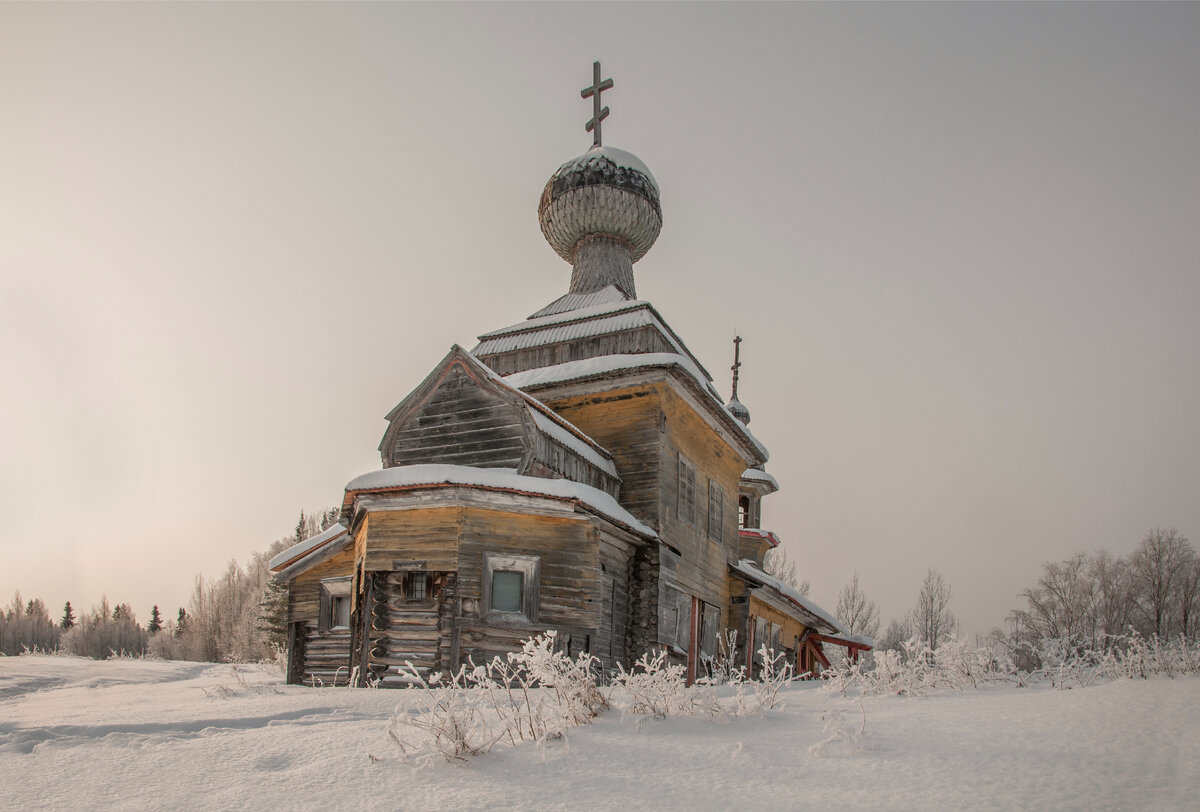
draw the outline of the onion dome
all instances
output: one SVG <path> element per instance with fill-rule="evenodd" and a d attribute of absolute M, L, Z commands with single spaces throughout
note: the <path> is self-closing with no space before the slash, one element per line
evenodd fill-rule
<path fill-rule="evenodd" d="M 740 422 L 744 425 L 748 425 L 750 421 L 750 413 L 746 406 L 739 401 L 735 397 L 728 402 L 726 406 L 727 410 Z"/>
<path fill-rule="evenodd" d="M 632 266 L 648 252 L 658 237 L 662 223 L 659 188 L 648 168 L 635 156 L 625 151 L 605 146 L 595 146 L 584 154 L 563 164 L 552 176 L 544 188 L 539 207 L 539 221 L 543 234 L 556 253 L 574 266 L 571 293 L 589 293 L 615 284 L 631 297 L 635 297 Z"/>

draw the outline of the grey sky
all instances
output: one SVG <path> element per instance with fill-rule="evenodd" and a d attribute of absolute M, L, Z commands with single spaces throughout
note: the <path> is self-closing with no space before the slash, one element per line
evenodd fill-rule
<path fill-rule="evenodd" d="M 643 158 L 662 186 L 664 227 L 657 245 L 636 268 L 637 285 L 726 388 L 734 330 L 745 337 L 741 393 L 783 488 L 763 512 L 827 607 L 855 568 L 886 620 L 908 610 L 930 565 L 955 587 L 954 607 L 971 633 L 999 624 L 1046 560 L 1097 547 L 1124 554 L 1158 523 L 1200 537 L 1200 240 L 1200 48 L 1200 4 L 1015 5 L 0 5 L 0 381 L 0 601 L 17 589 L 50 604 L 130 601 L 143 621 L 154 602 L 173 614 L 199 571 L 211 575 L 290 531 L 298 512 L 335 504 L 346 481 L 377 466 L 384 416 L 455 343 L 519 320 L 567 290 L 570 270 L 543 241 L 535 216 L 541 186 L 559 164 L 585 150 L 591 60 L 615 80 L 604 139 Z"/>

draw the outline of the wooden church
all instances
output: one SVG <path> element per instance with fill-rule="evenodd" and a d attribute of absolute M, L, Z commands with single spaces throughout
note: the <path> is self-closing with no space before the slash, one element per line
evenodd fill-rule
<path fill-rule="evenodd" d="M 735 660 L 744 665 L 763 644 L 788 654 L 800 672 L 820 670 L 826 644 L 844 645 L 853 653 L 871 646 L 869 639 L 852 637 L 831 615 L 762 570 L 764 555 L 779 539 L 760 527 L 761 500 L 779 489 L 765 469 L 768 452 L 749 430 L 749 412 L 735 397 L 726 404 L 703 366 L 652 304 L 636 297 L 633 267 L 653 246 L 663 223 L 659 188 L 648 168 L 632 154 L 602 145 L 600 93 L 613 83 L 601 80 L 597 62 L 592 86 L 582 92 L 593 99 L 593 148 L 559 167 L 542 191 L 538 213 L 542 231 L 553 249 L 573 267 L 569 290 L 519 323 L 483 334 L 470 352 L 456 345 L 392 411 L 379 448 L 383 466 L 347 484 L 338 525 L 283 552 L 271 561 L 272 572 L 289 586 L 289 682 L 309 684 L 406 684 L 399 670 L 408 661 L 422 672 L 447 671 L 517 649 L 525 638 L 552 628 L 568 653 L 589 652 L 606 668 L 629 664 L 646 651 L 662 649 L 687 666 L 689 680 L 702 676 L 719 656 L 724 631 L 737 630 Z"/>

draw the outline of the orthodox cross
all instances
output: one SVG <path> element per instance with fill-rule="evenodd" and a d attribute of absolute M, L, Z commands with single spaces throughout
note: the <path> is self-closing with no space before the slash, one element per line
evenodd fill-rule
<path fill-rule="evenodd" d="M 601 92 L 613 87 L 613 79 L 601 80 L 601 70 L 600 61 L 595 61 L 593 67 L 593 84 L 581 91 L 581 97 L 585 99 L 589 97 L 593 98 L 593 116 L 587 123 L 585 129 L 589 132 L 594 132 L 594 146 L 602 146 L 601 127 L 601 122 L 608 116 L 610 111 L 607 107 L 601 107 Z"/>
<path fill-rule="evenodd" d="M 735 336 L 734 342 L 735 346 L 735 361 L 731 368 L 733 375 L 732 396 L 732 400 L 737 400 L 737 392 L 739 376 L 739 369 L 741 365 L 740 360 L 740 344 L 742 340 L 740 336 Z"/>

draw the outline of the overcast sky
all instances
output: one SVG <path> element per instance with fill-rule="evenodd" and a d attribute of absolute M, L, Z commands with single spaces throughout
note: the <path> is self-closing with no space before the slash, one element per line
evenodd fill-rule
<path fill-rule="evenodd" d="M 651 300 L 727 391 L 734 332 L 744 336 L 741 392 L 783 491 L 764 502 L 764 524 L 778 532 L 818 601 L 830 608 L 855 569 L 887 621 L 911 608 L 927 567 L 939 568 L 955 591 L 952 607 L 972 634 L 1000 624 L 1046 561 L 1100 548 L 1124 555 L 1156 524 L 1200 538 L 1200 4 L 834 5 L 17 5 L 0 5 L 0 603 L 18 589 L 51 605 L 130 602 L 143 622 L 156 602 L 170 615 L 187 600 L 196 573 L 212 575 L 290 532 L 298 514 L 338 503 L 346 481 L 376 467 L 385 416 L 454 344 L 521 319 L 566 291 L 571 270 L 542 240 L 535 213 L 541 189 L 556 166 L 590 146 L 582 89 L 597 58 L 614 81 L 604 141 L 641 156 L 661 184 L 664 224 L 658 243 L 635 269 L 640 298 Z"/>

